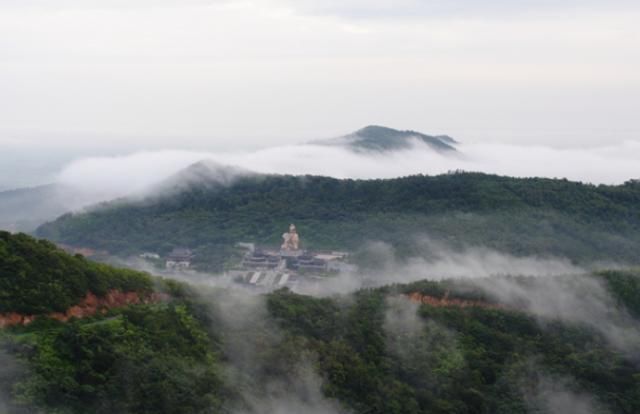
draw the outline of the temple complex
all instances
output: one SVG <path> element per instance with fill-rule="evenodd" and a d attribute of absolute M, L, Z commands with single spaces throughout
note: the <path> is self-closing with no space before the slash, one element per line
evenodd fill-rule
<path fill-rule="evenodd" d="M 331 273 L 339 273 L 352 267 L 344 262 L 348 253 L 334 251 L 324 252 L 305 250 L 301 249 L 300 236 L 295 225 L 291 224 L 288 231 L 282 235 L 283 242 L 278 250 L 266 248 L 261 248 L 249 243 L 238 244 L 248 249 L 238 269 L 229 272 L 238 282 L 261 286 L 284 286 L 296 283 L 300 276 L 316 276 Z"/>

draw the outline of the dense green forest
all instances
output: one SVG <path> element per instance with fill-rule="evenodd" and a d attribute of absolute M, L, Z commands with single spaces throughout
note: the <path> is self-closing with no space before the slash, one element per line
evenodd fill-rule
<path fill-rule="evenodd" d="M 326 394 L 340 399 L 357 412 L 394 413 L 504 413 L 549 412 L 542 407 L 532 407 L 525 394 L 533 391 L 543 375 L 573 378 L 574 391 L 585 390 L 599 400 L 606 412 L 636 412 L 640 407 L 640 370 L 637 365 L 638 353 L 630 359 L 610 350 L 593 331 L 551 321 L 543 327 L 532 317 L 522 312 L 479 307 L 456 308 L 422 305 L 417 309 L 421 323 L 419 328 L 404 326 L 385 328 L 386 312 L 390 306 L 389 298 L 399 292 L 417 291 L 441 297 L 445 290 L 455 289 L 455 283 L 424 282 L 411 286 L 398 286 L 356 292 L 348 305 L 336 300 L 305 297 L 282 291 L 269 295 L 268 302 L 270 312 L 294 341 L 300 341 L 318 353 L 318 367 L 327 377 Z M 637 281 L 638 275 L 618 273 L 609 277 Z M 483 295 L 466 293 L 458 296 L 454 292 L 452 297 L 479 298 Z M 640 303 L 636 296 L 633 300 L 634 307 Z"/>
<path fill-rule="evenodd" d="M 12 312 L 40 316 L 29 325 L 8 327 L 0 331 L 0 364 L 4 365 L 0 378 L 0 409 L 1 413 L 178 413 L 215 412 L 221 401 L 219 394 L 223 389 L 217 364 L 216 346 L 200 321 L 194 317 L 191 305 L 183 299 L 184 287 L 174 282 L 153 278 L 147 274 L 91 262 L 79 255 L 71 256 L 46 240 L 36 240 L 26 235 L 0 232 L 0 315 Z M 46 317 L 50 312 L 63 312 L 80 301 L 89 291 L 100 297 L 111 289 L 146 294 L 156 290 L 171 294 L 171 302 L 110 309 L 107 313 L 63 323 Z"/>
<path fill-rule="evenodd" d="M 457 173 L 439 176 L 420 176 L 383 180 L 343 180 L 321 177 L 264 176 L 239 178 L 231 185 L 225 186 L 202 182 L 166 189 L 165 193 L 137 202 L 120 201 L 106 204 L 90 212 L 66 215 L 39 228 L 37 235 L 56 241 L 108 250 L 112 254 L 125 255 L 149 251 L 165 254 L 177 245 L 196 250 L 198 266 L 218 271 L 238 241 L 277 245 L 290 222 L 297 224 L 304 247 L 358 250 L 365 241 L 385 241 L 394 245 L 400 254 L 419 255 L 425 253 L 414 244 L 415 238 L 426 236 L 454 247 L 479 245 L 518 255 L 560 256 L 581 262 L 604 260 L 637 263 L 640 244 L 640 184 L 632 182 L 617 186 L 597 186 L 561 180 L 536 178 L 522 179 L 472 173 Z"/>
<path fill-rule="evenodd" d="M 102 296 L 112 289 L 128 292 L 150 292 L 152 288 L 152 280 L 147 274 L 126 269 L 117 269 L 87 260 L 81 255 L 72 256 L 57 248 L 52 243 L 45 240 L 36 240 L 24 234 L 11 235 L 7 232 L 0 231 L 0 313 L 16 312 L 31 315 L 39 315 L 63 311 L 76 304 L 89 292 Z"/>
<path fill-rule="evenodd" d="M 171 293 L 172 301 L 114 309 L 105 314 L 64 323 L 41 318 L 29 325 L 0 329 L 0 361 L 6 369 L 0 372 L 0 411 L 8 413 L 234 413 L 295 412 L 414 413 L 508 413 L 551 412 L 555 394 L 572 403 L 589 404 L 591 412 L 634 413 L 640 412 L 640 355 L 636 348 L 624 353 L 611 346 L 601 332 L 580 324 L 549 318 L 542 320 L 522 310 L 503 307 L 484 291 L 471 288 L 467 281 L 420 282 L 361 290 L 351 294 L 322 298 L 296 294 L 286 289 L 264 294 L 217 288 L 194 287 L 158 279 L 153 286 Z M 66 255 L 49 244 L 24 235 L 5 235 L 0 264 L 22 260 L 57 272 L 64 279 L 66 263 L 86 264 L 83 259 Z M 640 274 L 636 272 L 609 271 L 583 277 L 599 281 L 614 301 L 607 313 L 640 316 Z M 410 302 L 405 295 L 416 292 L 438 298 L 473 300 L 488 306 L 437 306 Z M 5 286 L 18 284 L 44 290 L 46 285 L 25 282 L 22 274 L 1 268 L 0 277 Z M 72 278 L 63 286 L 71 290 L 87 286 L 83 278 Z M 121 271 L 100 264 L 107 284 Z M 515 277 L 511 281 L 526 288 L 532 279 Z"/>
<path fill-rule="evenodd" d="M 12 396 L 10 413 L 46 412 L 51 413 L 219 413 L 223 388 L 215 347 L 207 333 L 184 304 L 173 303 L 162 305 L 138 305 L 111 311 L 107 315 L 64 323 L 42 320 L 25 327 L 13 328 L 0 337 L 4 348 L 22 363 L 22 370 L 7 378 L 0 377 L 0 387 L 4 387 L 6 395 Z"/>

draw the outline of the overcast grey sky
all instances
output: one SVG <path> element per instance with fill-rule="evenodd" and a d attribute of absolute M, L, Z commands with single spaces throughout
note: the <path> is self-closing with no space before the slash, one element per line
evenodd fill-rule
<path fill-rule="evenodd" d="M 600 145 L 639 138 L 640 91 L 640 3 L 636 1 L 596 0 L 535 1 L 477 0 L 156 0 L 0 0 L 0 149 L 69 148 L 69 153 L 106 152 L 163 148 L 219 150 L 256 147 L 304 141 L 343 134 L 372 123 L 432 133 L 446 133 L 466 142 L 542 143 L 557 146 Z"/>

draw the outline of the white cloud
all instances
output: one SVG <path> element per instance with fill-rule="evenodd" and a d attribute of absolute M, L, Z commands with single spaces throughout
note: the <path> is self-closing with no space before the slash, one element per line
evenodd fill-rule
<path fill-rule="evenodd" d="M 57 181 L 93 196 L 89 198 L 95 201 L 107 200 L 123 196 L 143 194 L 157 184 L 191 164 L 204 160 L 209 160 L 221 165 L 231 166 L 259 173 L 324 175 L 339 178 L 389 178 L 419 174 L 440 174 L 455 170 L 478 171 L 520 177 L 543 177 L 560 178 L 597 183 L 620 183 L 640 176 L 637 161 L 640 157 L 640 142 L 626 142 L 620 145 L 588 149 L 557 149 L 539 146 L 534 147 L 499 144 L 488 144 L 460 145 L 461 154 L 445 155 L 435 152 L 426 146 L 417 144 L 414 148 L 385 154 L 353 152 L 342 147 L 314 145 L 294 145 L 253 151 L 226 153 L 175 151 L 141 152 L 123 156 L 86 158 L 70 163 L 59 175 Z"/>
<path fill-rule="evenodd" d="M 480 3 L 472 0 L 451 0 L 447 1 L 437 0 L 351 0 L 234 0 L 140 0 L 133 2 L 122 0 L 59 0 L 54 3 L 46 0 L 4 0 L 4 7 L 63 9 L 122 9 L 175 7 L 179 8 L 218 5 L 235 5 L 256 4 L 285 7 L 306 13 L 336 14 L 351 18 L 384 17 L 390 18 L 456 14 L 454 15 L 477 14 L 484 15 L 522 13 L 563 9 L 624 9 L 636 6 L 633 0 L 610 0 L 605 4 L 597 0 L 566 0 L 562 2 L 547 0 L 527 0 L 515 2 L 502 0 L 493 0 Z"/>
<path fill-rule="evenodd" d="M 357 19 L 386 19 L 409 18 L 465 16 L 479 16 L 490 18 L 517 15 L 529 15 L 539 13 L 551 13 L 564 10 L 579 11 L 620 9 L 624 10 L 637 8 L 637 4 L 631 0 L 612 0 L 605 4 L 597 0 L 567 0 L 560 2 L 548 0 L 527 0 L 521 1 L 495 0 L 480 2 L 472 0 L 397 0 L 393 1 L 385 0 L 327 0 L 323 1 L 313 0 L 272 0 L 273 3 L 285 4 L 301 13 L 336 15 L 346 18 Z"/>
<path fill-rule="evenodd" d="M 580 140 L 603 143 L 595 129 L 638 131 L 635 110 L 640 92 L 640 66 L 638 10 L 621 8 L 626 2 L 591 2 L 577 9 L 544 4 L 553 13 L 501 14 L 492 11 L 511 8 L 512 2 L 475 3 L 458 1 L 449 15 L 422 13 L 420 18 L 346 19 L 350 9 L 361 15 L 428 8 L 452 2 L 339 2 L 238 1 L 84 2 L 76 1 L 46 2 L 42 0 L 26 2 L 11 1 L 0 4 L 0 146 L 13 138 L 14 133 L 31 133 L 42 146 L 53 132 L 74 132 L 106 140 L 122 134 L 147 147 L 158 147 L 157 136 L 173 136 L 172 143 L 237 145 L 240 141 L 260 145 L 259 138 L 280 142 L 333 135 L 369 123 L 391 124 L 413 129 L 451 133 L 464 129 L 475 139 L 483 129 L 495 132 L 503 128 L 539 132 L 537 139 L 550 141 L 549 131 L 581 131 Z M 69 137 L 65 141 L 80 144 L 81 138 Z M 491 11 L 481 16 L 473 11 Z"/>

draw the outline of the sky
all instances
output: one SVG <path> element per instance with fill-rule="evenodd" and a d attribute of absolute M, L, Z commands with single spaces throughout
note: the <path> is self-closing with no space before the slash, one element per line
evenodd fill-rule
<path fill-rule="evenodd" d="M 607 1 L 405 0 L 154 0 L 0 0 L 0 174 L 25 173 L 15 184 L 31 183 L 74 159 L 86 156 L 120 155 L 134 151 L 169 149 L 216 151 L 256 149 L 342 135 L 372 123 L 433 134 L 448 134 L 466 143 L 494 143 L 572 148 L 608 146 L 640 139 L 637 113 L 640 103 L 640 4 L 636 1 L 612 0 Z"/>

